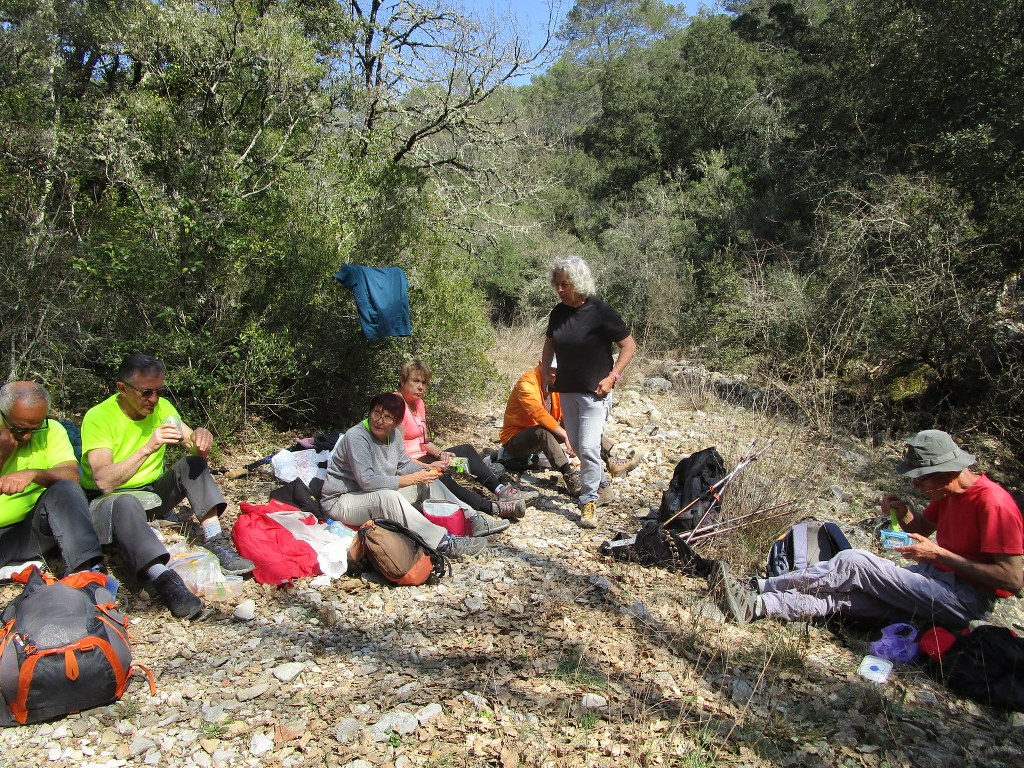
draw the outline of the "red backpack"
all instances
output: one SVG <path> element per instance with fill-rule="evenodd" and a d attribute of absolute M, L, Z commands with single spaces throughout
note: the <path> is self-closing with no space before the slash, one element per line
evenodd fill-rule
<path fill-rule="evenodd" d="M 125 616 L 117 611 L 112 596 L 105 587 L 106 577 L 101 573 L 85 572 L 72 574 L 59 581 L 33 567 L 13 577 L 26 585 L 24 591 L 5 608 L 0 618 L 0 725 L 13 726 L 39 722 L 111 703 L 123 696 L 133 670 L 137 667 L 147 675 L 152 695 L 157 692 L 152 673 L 140 665 L 133 665 Z"/>

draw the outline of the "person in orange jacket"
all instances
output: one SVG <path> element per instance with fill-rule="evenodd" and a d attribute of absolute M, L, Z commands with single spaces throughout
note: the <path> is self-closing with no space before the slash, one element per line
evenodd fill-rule
<path fill-rule="evenodd" d="M 562 415 L 558 392 L 550 392 L 557 368 L 557 360 L 552 360 L 548 382 L 542 383 L 541 364 L 522 375 L 509 396 L 504 413 L 503 424 L 499 437 L 503 448 L 502 455 L 517 458 L 526 458 L 536 453 L 543 453 L 552 467 L 562 473 L 568 495 L 578 496 L 580 492 L 580 472 L 572 466 L 570 459 L 576 455 L 561 421 Z M 638 465 L 643 455 L 636 453 L 626 461 L 611 456 L 612 441 L 602 435 L 601 453 L 611 476 L 622 475 Z"/>

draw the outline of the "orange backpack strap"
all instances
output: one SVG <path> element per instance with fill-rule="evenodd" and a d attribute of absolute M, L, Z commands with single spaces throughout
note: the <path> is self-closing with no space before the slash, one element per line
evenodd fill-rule
<path fill-rule="evenodd" d="M 154 675 L 147 666 L 140 664 L 133 664 L 129 670 L 129 677 L 136 672 L 141 672 L 144 677 L 148 680 L 151 696 L 155 696 L 157 692 Z"/>
<path fill-rule="evenodd" d="M 90 584 L 95 584 L 99 586 L 105 586 L 107 582 L 106 575 L 98 572 L 90 571 L 81 571 L 67 575 L 59 581 L 73 588 L 80 589 Z"/>
<path fill-rule="evenodd" d="M 57 579 L 50 574 L 41 572 L 36 565 L 30 565 L 19 572 L 11 575 L 12 581 L 27 585 L 33 571 L 37 571 L 46 585 L 56 583 Z"/>

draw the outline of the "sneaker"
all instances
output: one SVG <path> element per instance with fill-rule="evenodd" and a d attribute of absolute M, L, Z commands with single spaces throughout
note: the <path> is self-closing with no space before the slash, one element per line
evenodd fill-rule
<path fill-rule="evenodd" d="M 609 486 L 603 486 L 598 488 L 598 497 L 597 506 L 604 506 L 614 502 L 617 500 L 618 496 L 617 492 Z"/>
<path fill-rule="evenodd" d="M 219 561 L 222 572 L 227 575 L 245 575 L 251 573 L 255 567 L 253 562 L 240 556 L 225 536 L 222 534 L 205 541 L 201 546 L 216 555 Z"/>
<path fill-rule="evenodd" d="M 634 452 L 629 459 L 623 459 L 609 456 L 606 462 L 606 466 L 609 474 L 614 477 L 627 473 L 636 467 L 644 457 L 642 453 Z"/>
<path fill-rule="evenodd" d="M 452 559 L 475 556 L 483 552 L 487 545 L 486 539 L 479 537 L 456 536 L 448 533 L 438 546 L 437 552 Z"/>
<path fill-rule="evenodd" d="M 597 523 L 596 518 L 596 512 L 597 504 L 593 501 L 589 501 L 584 504 L 581 510 L 579 525 L 583 528 L 591 529 L 596 528 Z"/>
<path fill-rule="evenodd" d="M 533 500 L 539 496 L 539 492 L 531 490 L 526 490 L 510 485 L 506 484 L 496 495 L 500 501 L 523 501 L 524 503 Z"/>
<path fill-rule="evenodd" d="M 175 618 L 195 618 L 203 611 L 203 602 L 187 588 L 180 575 L 172 569 L 168 568 L 152 582 L 155 590 Z"/>
<path fill-rule="evenodd" d="M 761 617 L 758 607 L 758 594 L 732 575 L 728 564 L 720 560 L 714 562 L 710 581 L 712 588 L 716 593 L 717 600 L 721 609 L 731 615 L 738 624 L 747 624 Z"/>
<path fill-rule="evenodd" d="M 571 469 L 563 474 L 563 480 L 566 486 L 567 492 L 569 496 L 578 497 L 582 492 L 581 475 L 578 470 Z"/>
<path fill-rule="evenodd" d="M 492 514 L 505 520 L 518 520 L 524 518 L 526 509 L 525 502 L 521 500 L 511 500 L 507 501 L 500 500 L 492 502 Z"/>
<path fill-rule="evenodd" d="M 466 519 L 470 526 L 472 536 L 478 538 L 490 536 L 501 532 L 507 529 L 511 525 L 508 519 L 497 519 L 477 511 L 473 511 L 466 515 Z"/>

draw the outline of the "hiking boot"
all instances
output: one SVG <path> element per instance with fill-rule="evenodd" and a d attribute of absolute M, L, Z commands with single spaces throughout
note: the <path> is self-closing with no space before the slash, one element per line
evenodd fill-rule
<path fill-rule="evenodd" d="M 614 477 L 627 473 L 636 467 L 644 457 L 642 453 L 634 452 L 629 459 L 623 459 L 609 456 L 606 462 L 607 472 Z"/>
<path fill-rule="evenodd" d="M 568 495 L 577 497 L 582 493 L 581 474 L 578 470 L 571 469 L 563 473 L 563 480 L 565 484 Z"/>
<path fill-rule="evenodd" d="M 532 490 L 526 490 L 507 484 L 502 487 L 501 491 L 496 493 L 497 498 L 501 501 L 521 501 L 525 503 L 539 497 L 539 492 Z"/>
<path fill-rule="evenodd" d="M 759 609 L 757 592 L 732 575 L 728 564 L 720 560 L 714 562 L 710 582 L 716 594 L 717 600 L 721 609 L 731 615 L 738 624 L 746 624 L 763 617 L 763 612 Z"/>
<path fill-rule="evenodd" d="M 187 588 L 180 575 L 172 569 L 168 568 L 155 579 L 152 583 L 155 590 L 175 618 L 193 618 L 199 615 L 203 609 L 203 602 Z"/>
<path fill-rule="evenodd" d="M 437 552 L 451 559 L 457 559 L 475 556 L 483 552 L 487 545 L 486 539 L 479 537 L 456 536 L 448 533 L 438 546 Z"/>
<path fill-rule="evenodd" d="M 597 506 L 603 506 L 615 502 L 618 496 L 617 492 L 609 486 L 603 486 L 598 488 L 598 497 Z"/>
<path fill-rule="evenodd" d="M 496 460 L 493 456 L 484 456 L 483 461 L 484 465 L 495 475 L 500 477 L 502 475 L 507 471 L 505 465 Z"/>
<path fill-rule="evenodd" d="M 581 528 L 594 529 L 597 525 L 596 514 L 597 504 L 593 500 L 585 503 L 581 509 L 581 512 L 579 524 Z"/>
<path fill-rule="evenodd" d="M 466 519 L 470 526 L 472 536 L 478 538 L 485 537 L 499 533 L 507 529 L 511 523 L 506 519 L 496 519 L 478 511 L 473 511 L 466 515 Z"/>
<path fill-rule="evenodd" d="M 222 572 L 227 575 L 245 575 L 251 573 L 255 567 L 253 562 L 240 556 L 225 535 L 222 534 L 202 542 L 201 546 L 214 554 L 218 558 Z"/>
<path fill-rule="evenodd" d="M 505 520 L 518 520 L 524 518 L 526 509 L 525 502 L 521 500 L 514 500 L 504 501 L 500 500 L 491 502 L 492 508 L 492 514 Z"/>

